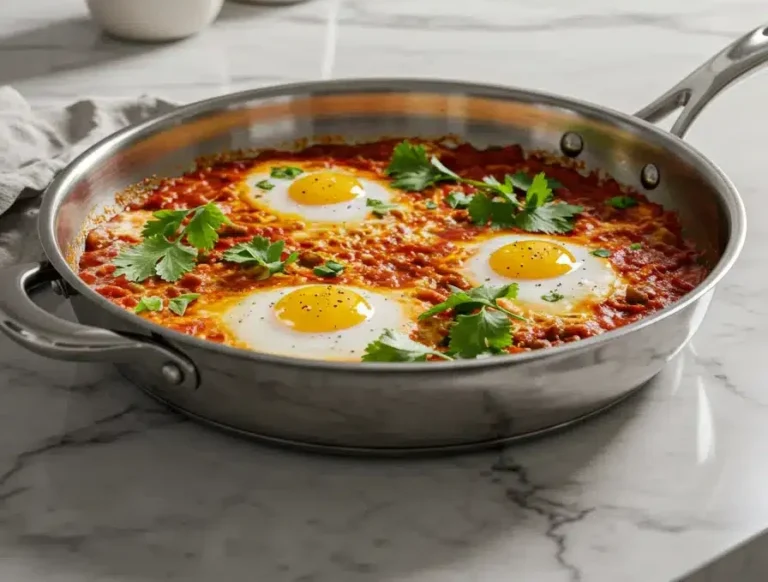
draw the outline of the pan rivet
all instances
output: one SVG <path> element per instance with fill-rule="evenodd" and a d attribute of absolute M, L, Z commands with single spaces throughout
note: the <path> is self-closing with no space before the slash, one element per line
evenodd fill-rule
<path fill-rule="evenodd" d="M 572 132 L 566 132 L 562 137 L 560 143 L 561 150 L 567 157 L 576 157 L 582 152 L 584 145 L 583 139 L 579 134 Z"/>
<path fill-rule="evenodd" d="M 658 168 L 653 164 L 649 163 L 644 166 L 641 172 L 640 180 L 642 184 L 646 189 L 651 190 L 655 189 L 659 185 L 660 179 L 660 174 Z"/>
<path fill-rule="evenodd" d="M 184 377 L 182 372 L 179 367 L 172 363 L 168 362 L 163 365 L 161 369 L 162 374 L 164 378 L 169 384 L 176 385 L 180 384 L 183 380 Z"/>

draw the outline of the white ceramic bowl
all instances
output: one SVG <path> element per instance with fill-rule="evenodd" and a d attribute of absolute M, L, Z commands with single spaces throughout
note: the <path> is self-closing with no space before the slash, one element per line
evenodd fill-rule
<path fill-rule="evenodd" d="M 110 34 L 124 39 L 155 42 L 180 39 L 195 34 L 210 24 L 221 10 L 223 0 L 85 0 L 94 20 Z"/>

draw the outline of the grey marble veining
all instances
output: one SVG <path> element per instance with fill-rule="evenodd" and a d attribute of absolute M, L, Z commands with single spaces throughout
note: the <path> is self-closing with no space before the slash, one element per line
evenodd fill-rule
<path fill-rule="evenodd" d="M 189 423 L 149 400 L 107 367 L 45 361 L 0 339 L 0 581 L 59 582 L 259 581 L 280 582 L 658 581 L 677 579 L 707 564 L 694 580 L 764 580 L 753 557 L 768 542 L 759 537 L 739 552 L 733 550 L 768 527 L 767 481 L 768 401 L 761 361 L 765 358 L 768 284 L 762 253 L 768 230 L 763 176 L 768 74 L 762 73 L 727 91 L 708 108 L 687 139 L 721 165 L 744 195 L 749 215 L 749 235 L 742 258 L 721 286 L 694 343 L 641 393 L 610 413 L 567 432 L 495 453 L 427 460 L 373 461 L 317 457 L 265 448 Z M 88 21 L 84 4 L 77 0 L 8 0 L 0 8 L 0 83 L 14 85 L 38 106 L 60 105 L 83 96 L 127 96 L 145 92 L 181 102 L 256 86 L 303 79 L 385 75 L 446 77 L 525 86 L 594 101 L 628 112 L 640 108 L 737 35 L 767 20 L 763 1 L 657 0 L 632 5 L 604 0 L 538 0 L 315 0 L 290 7 L 264 8 L 228 3 L 216 24 L 199 36 L 175 44 L 137 45 L 104 37 Z M 709 563 L 728 553 L 738 566 Z"/>

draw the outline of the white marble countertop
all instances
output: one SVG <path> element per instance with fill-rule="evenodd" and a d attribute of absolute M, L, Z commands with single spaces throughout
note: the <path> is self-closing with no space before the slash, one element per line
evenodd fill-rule
<path fill-rule="evenodd" d="M 258 581 L 273 582 L 664 581 L 685 576 L 768 529 L 768 398 L 761 362 L 765 359 L 768 279 L 758 242 L 768 235 L 764 177 L 768 74 L 761 74 L 727 91 L 708 108 L 687 138 L 721 165 L 745 196 L 750 222 L 747 244 L 740 261 L 722 285 L 694 343 L 642 393 L 602 417 L 561 434 L 494 453 L 431 460 L 371 461 L 308 456 L 263 447 L 186 422 L 151 402 L 107 367 L 46 361 L 0 339 L 0 578 L 12 582 Z M 249 87 L 302 79 L 395 75 L 449 77 L 518 85 L 567 94 L 630 112 L 644 105 L 737 35 L 767 20 L 764 0 L 651 0 L 630 5 L 609 0 L 319 0 L 280 9 L 228 4 L 215 26 L 195 38 L 169 45 L 125 44 L 99 35 L 80 0 L 5 0 L 0 10 L 0 84 L 13 84 L 35 104 L 64 104 L 85 96 L 129 96 L 147 92 L 182 102 Z M 760 580 L 757 548 L 728 566 L 716 565 L 689 580 Z"/>

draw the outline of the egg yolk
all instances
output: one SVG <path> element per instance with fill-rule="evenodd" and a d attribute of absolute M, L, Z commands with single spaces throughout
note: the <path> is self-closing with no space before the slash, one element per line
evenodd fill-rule
<path fill-rule="evenodd" d="M 512 279 L 545 279 L 557 277 L 566 274 L 578 266 L 572 253 L 562 246 L 550 241 L 538 240 L 526 240 L 513 242 L 499 248 L 490 255 L 489 263 L 494 272 L 502 276 Z"/>
<path fill-rule="evenodd" d="M 351 201 L 365 194 L 364 188 L 356 178 L 342 173 L 329 171 L 324 171 L 308 174 L 292 182 L 288 189 L 288 196 L 300 205 L 324 205 L 341 203 Z"/>
<path fill-rule="evenodd" d="M 369 319 L 373 314 L 373 308 L 360 294 L 347 288 L 330 285 L 310 285 L 292 291 L 281 298 L 274 306 L 274 311 L 277 317 L 282 323 L 296 331 L 308 333 L 316 333 L 331 332 L 351 328 Z"/>

